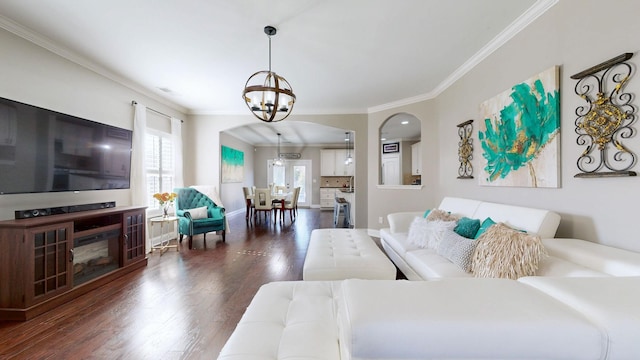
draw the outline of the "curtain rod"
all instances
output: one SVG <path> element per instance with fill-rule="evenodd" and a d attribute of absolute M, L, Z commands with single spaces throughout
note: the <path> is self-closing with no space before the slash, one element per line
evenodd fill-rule
<path fill-rule="evenodd" d="M 147 110 L 155 113 L 162 116 L 166 117 L 170 119 L 173 117 L 169 115 L 168 115 L 154 109 L 147 107 L 146 108 Z M 131 103 L 133 107 L 134 106 L 137 104 L 138 104 L 134 99 Z M 183 123 L 185 121 L 181 120 L 179 120 Z"/>

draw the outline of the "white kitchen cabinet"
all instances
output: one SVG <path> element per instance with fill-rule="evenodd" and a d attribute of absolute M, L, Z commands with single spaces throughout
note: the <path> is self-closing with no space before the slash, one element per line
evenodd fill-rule
<path fill-rule="evenodd" d="M 325 149 L 321 149 L 321 176 L 335 176 L 335 154 L 333 150 Z"/>
<path fill-rule="evenodd" d="M 422 159 L 421 142 L 418 142 L 411 145 L 411 157 L 412 171 L 412 175 L 421 175 L 423 171 L 422 170 Z"/>
<path fill-rule="evenodd" d="M 334 207 L 335 197 L 337 189 L 335 188 L 320 188 L 320 207 L 323 208 L 332 208 Z"/>
<path fill-rule="evenodd" d="M 321 149 L 321 176 L 350 176 L 354 175 L 354 171 L 355 165 L 353 161 L 350 165 L 345 165 L 345 161 L 347 153 L 347 149 Z"/>

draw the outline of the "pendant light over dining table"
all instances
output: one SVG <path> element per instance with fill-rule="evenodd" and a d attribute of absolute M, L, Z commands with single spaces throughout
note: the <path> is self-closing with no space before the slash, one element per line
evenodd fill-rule
<path fill-rule="evenodd" d="M 266 122 L 275 122 L 283 120 L 291 113 L 296 97 L 292 91 L 291 86 L 285 78 L 271 71 L 271 37 L 275 35 L 277 31 L 275 27 L 271 26 L 267 26 L 263 29 L 269 40 L 269 71 L 259 71 L 250 76 L 245 85 L 243 93 L 243 98 L 246 104 L 253 114 L 259 119 Z"/>
<path fill-rule="evenodd" d="M 281 156 L 281 152 L 280 143 L 281 133 L 277 133 L 278 138 L 277 151 L 276 158 L 274 158 L 273 163 L 274 166 L 283 166 L 284 164 L 284 158 L 283 160 Z"/>

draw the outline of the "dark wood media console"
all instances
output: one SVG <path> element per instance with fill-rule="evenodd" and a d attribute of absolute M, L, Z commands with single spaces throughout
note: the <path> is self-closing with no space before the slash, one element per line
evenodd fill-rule
<path fill-rule="evenodd" d="M 145 242 L 145 207 L 136 207 L 130 206 L 87 211 L 0 222 L 0 320 L 10 320 L 25 321 L 92 290 L 116 278 L 147 265 Z"/>

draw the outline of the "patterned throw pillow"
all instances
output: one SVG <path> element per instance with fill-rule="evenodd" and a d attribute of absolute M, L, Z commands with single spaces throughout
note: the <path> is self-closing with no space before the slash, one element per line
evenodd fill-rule
<path fill-rule="evenodd" d="M 516 279 L 525 276 L 535 275 L 540 261 L 547 254 L 539 236 L 529 234 L 510 228 L 501 222 L 492 226 L 476 240 L 477 244 L 473 257 L 471 270 L 475 277 L 490 277 Z"/>
<path fill-rule="evenodd" d="M 443 234 L 443 237 L 438 247 L 437 252 L 440 255 L 451 261 L 466 272 L 471 272 L 472 257 L 476 248 L 477 241 L 464 237 L 453 231 L 448 231 Z"/>
<path fill-rule="evenodd" d="M 480 219 L 472 219 L 467 217 L 463 217 L 459 219 L 454 231 L 458 234 L 466 238 L 470 239 L 474 239 L 476 234 L 481 226 Z"/>

